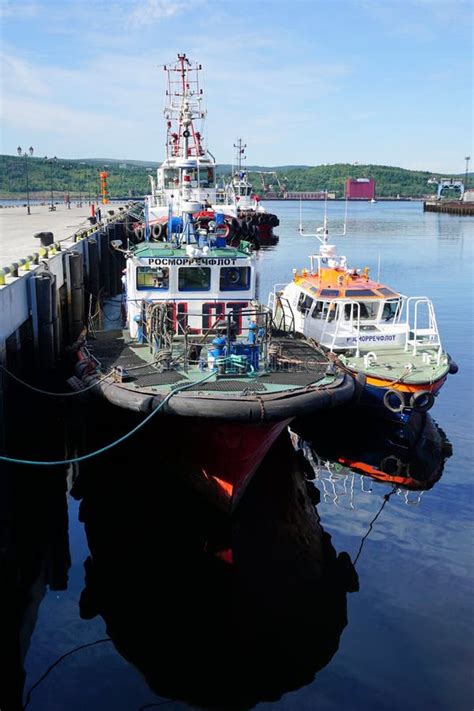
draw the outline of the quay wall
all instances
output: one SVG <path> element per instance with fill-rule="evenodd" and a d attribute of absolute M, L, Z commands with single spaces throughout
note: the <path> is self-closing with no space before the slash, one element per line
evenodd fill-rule
<path fill-rule="evenodd" d="M 125 262 L 123 255 L 110 247 L 111 240 L 119 240 L 126 246 L 128 211 L 124 206 L 118 210 L 109 210 L 106 218 L 98 224 L 92 224 L 59 243 L 51 240 L 51 232 L 43 241 L 43 246 L 30 254 L 16 260 L 0 269 L 0 451 L 4 443 L 6 401 L 12 385 L 12 377 L 9 372 L 29 383 L 47 385 L 53 382 L 58 369 L 68 372 L 67 349 L 80 335 L 91 314 L 100 312 L 101 298 L 118 294 L 122 289 L 121 277 Z"/>
<path fill-rule="evenodd" d="M 459 215 L 470 216 L 474 216 L 474 202 L 470 201 L 444 201 L 425 201 L 423 204 L 424 211 Z"/>

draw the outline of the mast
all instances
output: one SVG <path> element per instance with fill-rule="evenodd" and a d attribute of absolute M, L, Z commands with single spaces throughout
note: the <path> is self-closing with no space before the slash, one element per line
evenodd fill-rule
<path fill-rule="evenodd" d="M 234 146 L 237 149 L 236 154 L 236 158 L 237 170 L 240 174 L 242 170 L 242 161 L 245 157 L 245 150 L 247 146 L 246 144 L 242 144 L 242 140 L 243 139 L 239 138 Z"/>
<path fill-rule="evenodd" d="M 203 91 L 199 84 L 199 73 L 202 69 L 202 65 L 190 62 L 185 53 L 178 53 L 176 62 L 164 66 L 164 70 L 168 73 L 168 87 L 166 91 L 166 105 L 164 111 L 167 127 L 166 149 L 168 158 L 178 158 L 199 157 L 204 155 L 205 151 L 202 145 L 202 126 L 200 131 L 195 129 L 195 122 L 199 121 L 203 123 L 206 113 L 202 108 Z"/>

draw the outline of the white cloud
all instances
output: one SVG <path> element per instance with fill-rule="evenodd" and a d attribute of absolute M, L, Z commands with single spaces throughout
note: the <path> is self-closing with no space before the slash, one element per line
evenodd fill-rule
<path fill-rule="evenodd" d="M 181 13 L 187 8 L 189 8 L 189 3 L 184 0 L 146 0 L 146 2 L 138 2 L 130 14 L 129 20 L 133 28 L 139 28 L 151 24 L 164 19 L 168 19 Z"/>

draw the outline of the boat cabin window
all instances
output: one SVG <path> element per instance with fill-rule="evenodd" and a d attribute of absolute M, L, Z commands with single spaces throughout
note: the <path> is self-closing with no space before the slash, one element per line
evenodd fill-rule
<path fill-rule="evenodd" d="M 367 289 L 346 289 L 345 293 L 346 297 L 356 298 L 361 297 L 373 297 L 377 295 L 373 290 Z"/>
<path fill-rule="evenodd" d="M 220 269 L 220 278 L 219 289 L 222 291 L 248 290 L 250 286 L 251 274 L 251 267 L 225 267 Z"/>
<path fill-rule="evenodd" d="M 313 299 L 308 295 L 303 292 L 301 292 L 299 297 L 297 306 L 297 310 L 305 315 L 309 312 L 313 303 Z"/>
<path fill-rule="evenodd" d="M 204 168 L 199 171 L 199 184 L 201 188 L 215 188 L 215 181 L 214 170 L 211 168 Z"/>
<path fill-rule="evenodd" d="M 181 267 L 178 271 L 178 291 L 207 291 L 210 289 L 211 277 L 211 267 Z"/>
<path fill-rule="evenodd" d="M 380 305 L 380 301 L 359 302 L 355 301 L 351 304 L 346 304 L 344 308 L 344 316 L 345 320 L 351 320 L 351 310 L 352 312 L 352 317 L 355 322 L 358 318 L 360 312 L 360 320 L 376 320 L 378 316 Z M 357 304 L 359 305 L 359 309 L 357 308 Z"/>
<path fill-rule="evenodd" d="M 169 189 L 173 189 L 179 186 L 179 170 L 175 168 L 166 168 L 163 172 L 164 183 L 164 187 Z"/>
<path fill-rule="evenodd" d="M 137 267 L 136 279 L 137 285 L 137 290 L 149 290 L 156 289 L 167 290 L 169 287 L 169 267 Z"/>
<path fill-rule="evenodd" d="M 382 287 L 378 289 L 379 292 L 385 296 L 392 296 L 394 297 L 398 295 L 390 289 L 385 287 Z"/>
<path fill-rule="evenodd" d="M 312 318 L 333 321 L 336 314 L 337 304 L 333 302 L 323 301 L 316 301 L 315 306 L 311 315 Z"/>
<path fill-rule="evenodd" d="M 398 298 L 393 300 L 387 301 L 383 303 L 382 320 L 388 322 L 392 321 L 395 317 L 397 313 L 399 307 L 400 301 Z"/>

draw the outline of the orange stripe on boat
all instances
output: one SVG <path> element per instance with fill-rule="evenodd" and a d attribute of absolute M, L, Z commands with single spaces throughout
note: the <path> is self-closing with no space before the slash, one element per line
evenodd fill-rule
<path fill-rule="evenodd" d="M 234 487 L 233 486 L 233 485 L 215 476 L 211 476 L 223 490 L 227 493 L 229 497 L 232 497 Z"/>
<path fill-rule="evenodd" d="M 366 375 L 366 384 L 378 387 L 386 388 L 399 391 L 412 393 L 420 391 L 427 391 L 435 393 L 439 390 L 445 381 L 447 376 L 444 376 L 437 381 L 418 384 L 396 383 L 390 380 L 372 377 Z"/>
<path fill-rule="evenodd" d="M 411 477 L 405 477 L 388 474 L 364 462 L 354 461 L 347 459 L 343 457 L 339 457 L 338 460 L 343 465 L 353 469 L 359 470 L 368 475 L 379 480 L 391 483 L 395 483 L 406 486 L 415 485 L 418 483 Z"/>

